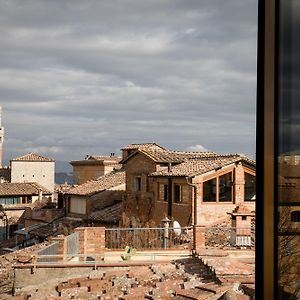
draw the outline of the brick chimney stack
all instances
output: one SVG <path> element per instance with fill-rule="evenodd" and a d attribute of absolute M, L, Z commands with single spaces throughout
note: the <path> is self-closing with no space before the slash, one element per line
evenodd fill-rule
<path fill-rule="evenodd" d="M 2 106 L 0 106 L 0 168 L 2 168 L 2 155 L 3 157 L 2 149 L 4 137 L 4 127 L 2 127 Z"/>

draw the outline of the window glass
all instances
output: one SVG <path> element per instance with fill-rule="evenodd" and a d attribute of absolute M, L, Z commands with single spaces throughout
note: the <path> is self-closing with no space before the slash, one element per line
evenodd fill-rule
<path fill-rule="evenodd" d="M 176 185 L 175 183 L 174 188 L 174 202 L 177 203 L 181 202 L 182 200 L 182 187 L 180 185 Z"/>
<path fill-rule="evenodd" d="M 231 172 L 218 177 L 219 178 L 219 201 L 222 202 L 231 202 L 232 200 L 232 172 Z"/>
<path fill-rule="evenodd" d="M 256 197 L 256 180 L 255 176 L 254 176 L 250 174 L 245 172 L 245 201 L 255 201 Z"/>
<path fill-rule="evenodd" d="M 135 191 L 141 191 L 141 177 L 135 177 Z"/>
<path fill-rule="evenodd" d="M 277 178 L 278 186 L 278 209 L 280 218 L 277 220 L 278 232 L 278 279 L 279 299 L 299 299 L 300 295 L 300 273 L 298 268 L 300 260 L 300 229 L 298 221 L 298 213 L 300 201 L 300 2 L 295 0 L 279 0 L 279 34 L 278 39 L 279 43 L 278 47 L 279 51 L 278 60 L 278 132 L 278 174 Z"/>
<path fill-rule="evenodd" d="M 203 201 L 206 202 L 216 202 L 216 178 L 213 178 L 213 179 L 206 181 L 203 184 Z"/>
<path fill-rule="evenodd" d="M 164 184 L 163 187 L 163 199 L 164 201 L 168 201 L 168 185 Z"/>

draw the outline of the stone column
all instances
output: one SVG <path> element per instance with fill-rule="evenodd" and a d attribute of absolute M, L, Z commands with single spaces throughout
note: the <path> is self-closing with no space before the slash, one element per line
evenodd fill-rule
<path fill-rule="evenodd" d="M 244 190 L 245 182 L 244 169 L 241 163 L 238 163 L 235 169 L 235 187 L 234 185 L 235 191 L 235 204 L 238 205 L 243 203 L 244 201 Z"/>

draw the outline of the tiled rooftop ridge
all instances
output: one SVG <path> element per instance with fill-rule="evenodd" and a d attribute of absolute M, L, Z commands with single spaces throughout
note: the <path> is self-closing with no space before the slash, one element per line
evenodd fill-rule
<path fill-rule="evenodd" d="M 47 162 L 51 162 L 55 161 L 51 158 L 45 157 L 39 154 L 32 152 L 29 153 L 19 157 L 13 158 L 12 161 L 34 161 Z"/>

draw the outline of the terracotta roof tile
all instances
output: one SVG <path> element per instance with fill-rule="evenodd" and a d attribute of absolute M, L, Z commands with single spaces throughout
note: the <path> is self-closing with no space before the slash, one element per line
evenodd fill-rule
<path fill-rule="evenodd" d="M 51 192 L 37 183 L 0 183 L 0 196 L 7 196 L 28 195 L 38 195 L 39 191 L 39 189 L 42 190 L 43 195 L 44 194 L 51 194 Z"/>
<path fill-rule="evenodd" d="M 68 194 L 77 195 L 88 195 L 86 196 L 92 195 L 99 192 L 110 189 L 115 190 L 115 189 L 122 190 L 122 187 L 121 187 L 124 183 L 124 191 L 125 189 L 125 171 L 122 169 L 118 170 L 116 170 L 109 173 L 105 175 L 99 177 L 98 179 L 89 181 L 87 182 L 72 188 L 67 192 Z"/>
<path fill-rule="evenodd" d="M 154 150 L 167 150 L 167 149 L 163 147 L 158 144 L 154 143 L 142 143 L 138 144 L 129 144 L 122 148 L 122 150 Z"/>
<path fill-rule="evenodd" d="M 50 158 L 45 157 L 36 153 L 31 152 L 27 154 L 19 157 L 14 158 L 12 161 L 31 161 L 48 162 L 53 162 L 54 160 Z"/>
<path fill-rule="evenodd" d="M 119 223 L 119 222 L 121 218 L 122 206 L 122 202 L 119 202 L 115 204 L 104 208 L 95 212 L 91 213 L 88 219 L 91 221 L 95 221 L 105 223 L 115 224 Z"/>
<path fill-rule="evenodd" d="M 117 156 L 104 156 L 98 155 L 100 156 L 95 155 L 92 155 L 88 156 L 87 160 L 96 160 L 101 161 L 114 162 L 118 163 L 121 159 L 121 157 Z"/>
<path fill-rule="evenodd" d="M 209 155 L 201 157 L 189 158 L 183 162 L 177 165 L 173 166 L 170 172 L 166 169 L 155 172 L 149 175 L 152 176 L 189 176 L 187 177 L 203 174 L 210 171 L 223 167 L 232 163 L 235 163 L 243 160 L 253 165 L 255 165 L 254 161 L 247 158 L 238 154 L 230 154 L 228 155 Z"/>

